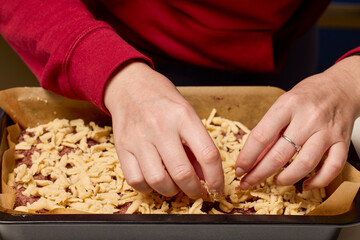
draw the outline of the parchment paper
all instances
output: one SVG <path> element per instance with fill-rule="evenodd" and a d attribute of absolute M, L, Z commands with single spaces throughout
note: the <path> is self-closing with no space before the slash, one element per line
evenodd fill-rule
<path fill-rule="evenodd" d="M 14 147 L 17 142 L 17 138 L 20 134 L 21 128 L 33 127 L 37 125 L 46 123 L 56 118 L 65 118 L 70 119 L 83 118 L 86 122 L 94 121 L 98 124 L 103 125 L 111 125 L 111 118 L 88 102 L 71 100 L 60 96 L 40 88 L 16 88 L 0 91 L 0 107 L 9 115 L 12 120 L 18 124 L 8 128 L 8 139 L 9 145 L 3 155 L 1 176 L 2 186 L 2 191 L 0 195 L 0 211 L 11 213 L 20 213 L 13 210 L 15 199 L 15 191 L 6 184 L 8 180 L 8 174 L 13 171 L 15 165 L 14 154 Z M 219 116 L 234 120 L 240 121 L 250 128 L 253 128 L 270 107 L 284 91 L 280 89 L 272 87 L 179 87 L 178 89 L 196 110 L 200 118 L 206 118 L 213 108 L 216 108 Z M 326 189 L 328 197 L 327 200 L 310 213 L 310 215 L 336 215 L 344 213 L 350 210 L 360 186 L 360 172 L 347 163 L 341 173 Z M 64 209 L 57 209 L 47 213 L 54 214 L 69 214 L 84 213 L 79 211 Z M 2 150 L 7 142 L 2 141 Z"/>

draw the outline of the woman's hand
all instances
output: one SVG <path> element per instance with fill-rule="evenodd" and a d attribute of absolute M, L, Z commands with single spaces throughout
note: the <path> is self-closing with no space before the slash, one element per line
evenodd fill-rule
<path fill-rule="evenodd" d="M 360 115 L 360 56 L 354 55 L 342 60 L 324 72 L 305 79 L 288 92 L 282 95 L 269 110 L 258 124 L 252 131 L 236 162 L 236 174 L 240 176 L 247 173 L 243 178 L 240 185 L 240 189 L 247 189 L 274 174 L 288 162 L 296 151 L 293 144 L 280 135 L 284 134 L 296 144 L 302 147 L 294 161 L 290 164 L 280 173 L 275 178 L 276 183 L 280 185 L 288 185 L 293 184 L 302 179 L 316 167 L 321 166 L 317 174 L 304 182 L 303 187 L 309 189 L 327 186 L 341 171 L 346 161 L 354 120 Z M 326 152 L 328 156 L 322 164 L 321 159 Z"/>
<path fill-rule="evenodd" d="M 150 192 L 152 189 L 166 196 L 174 196 L 180 189 L 191 198 L 197 198 L 202 196 L 204 190 L 194 167 L 184 149 L 184 145 L 189 147 L 195 156 L 209 189 L 218 193 L 223 193 L 224 178 L 221 160 L 219 153 L 213 142 L 193 108 L 182 96 L 167 78 L 153 70 L 143 62 L 131 62 L 112 77 L 105 90 L 104 102 L 112 117 L 116 150 L 127 182 L 136 189 L 144 193 Z"/>

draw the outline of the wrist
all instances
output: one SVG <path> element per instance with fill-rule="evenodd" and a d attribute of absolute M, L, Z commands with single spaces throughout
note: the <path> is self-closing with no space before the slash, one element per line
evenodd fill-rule
<path fill-rule="evenodd" d="M 135 80 L 136 76 L 140 75 L 146 71 L 152 70 L 152 68 L 144 62 L 139 60 L 135 60 L 133 61 L 129 61 L 121 65 L 110 77 L 107 82 L 105 86 L 104 93 L 104 104 L 111 114 L 113 107 L 117 105 L 118 97 L 122 95 L 122 91 L 126 90 L 126 86 L 130 83 Z"/>
<path fill-rule="evenodd" d="M 337 83 L 337 87 L 342 89 L 342 93 L 346 95 L 349 100 L 349 102 L 354 108 L 355 119 L 360 116 L 360 55 L 352 55 L 345 58 L 338 62 L 333 66 L 324 72 L 329 74 Z"/>

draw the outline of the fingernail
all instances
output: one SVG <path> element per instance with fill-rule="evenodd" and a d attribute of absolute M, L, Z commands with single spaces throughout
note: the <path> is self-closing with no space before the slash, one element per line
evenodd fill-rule
<path fill-rule="evenodd" d="M 201 186 L 201 197 L 202 199 L 206 199 L 208 197 L 208 193 L 207 189 L 203 183 Z"/>
<path fill-rule="evenodd" d="M 278 180 L 277 176 L 278 177 L 276 174 L 273 178 L 273 183 L 276 185 L 282 185 L 280 184 L 279 184 Z"/>
<path fill-rule="evenodd" d="M 304 190 L 306 191 L 311 190 L 311 187 L 308 183 L 304 182 L 303 183 L 303 187 L 302 185 L 303 189 Z"/>
<path fill-rule="evenodd" d="M 237 167 L 235 171 L 236 176 L 240 177 L 241 176 L 244 174 L 245 174 L 245 172 L 242 168 L 238 167 Z"/>
<path fill-rule="evenodd" d="M 240 189 L 245 190 L 249 189 L 251 187 L 247 182 L 243 181 L 240 183 Z"/>

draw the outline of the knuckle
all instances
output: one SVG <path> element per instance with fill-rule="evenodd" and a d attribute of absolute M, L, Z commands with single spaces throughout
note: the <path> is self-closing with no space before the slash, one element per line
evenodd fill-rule
<path fill-rule="evenodd" d="M 161 172 L 159 172 L 155 174 L 152 174 L 146 178 L 147 181 L 150 186 L 158 186 L 163 183 L 165 182 L 163 181 L 165 181 L 167 177 L 165 172 L 163 171 Z"/>
<path fill-rule="evenodd" d="M 125 149 L 129 149 L 129 140 L 126 141 L 126 139 L 122 137 L 115 137 L 114 139 L 116 147 L 117 146 Z"/>
<path fill-rule="evenodd" d="M 269 142 L 269 138 L 267 137 L 268 135 L 264 133 L 262 132 L 264 131 L 262 131 L 257 128 L 255 128 L 251 133 L 251 135 L 252 139 L 256 141 L 258 143 L 263 146 L 268 144 L 267 143 Z"/>
<path fill-rule="evenodd" d="M 323 110 L 320 105 L 311 104 L 311 105 L 307 107 L 309 111 L 310 112 L 312 117 L 316 119 L 317 118 L 322 118 L 324 114 L 323 111 Z"/>
<path fill-rule="evenodd" d="M 309 157 L 305 157 L 300 160 L 299 163 L 301 165 L 302 169 L 304 169 L 310 171 L 316 167 L 317 163 L 314 159 L 314 161 L 311 160 L 310 155 Z"/>
<path fill-rule="evenodd" d="M 186 117 L 190 116 L 193 112 L 193 110 L 191 106 L 188 102 L 184 101 L 186 102 L 179 103 L 176 108 L 175 110 L 176 112 L 179 117 Z"/>
<path fill-rule="evenodd" d="M 178 103 L 177 107 L 175 109 L 174 113 L 175 113 L 174 117 L 177 118 L 174 120 L 179 121 L 180 119 L 180 123 L 183 125 L 190 124 L 188 123 L 192 124 L 195 118 L 198 118 L 198 116 L 192 106 L 187 102 L 182 102 L 184 103 Z"/>
<path fill-rule="evenodd" d="M 157 131 L 157 132 L 162 130 L 164 126 L 163 121 L 161 121 L 165 118 L 156 115 L 150 114 L 152 115 L 148 115 L 145 119 L 146 123 L 146 125 L 155 131 Z M 145 134 L 146 131 L 141 131 L 140 134 Z"/>
<path fill-rule="evenodd" d="M 220 154 L 216 147 L 211 145 L 207 145 L 209 146 L 205 146 L 202 150 L 201 148 L 200 155 L 200 160 L 204 162 L 205 164 L 210 163 L 216 162 L 220 157 Z"/>
<path fill-rule="evenodd" d="M 336 173 L 336 174 L 341 172 L 342 169 L 344 165 L 344 163 L 339 161 L 333 161 L 335 162 L 328 163 L 328 166 L 331 170 L 331 172 Z"/>
<path fill-rule="evenodd" d="M 222 189 L 224 186 L 224 179 L 223 177 L 219 179 L 215 178 L 211 178 L 206 180 L 206 182 L 209 188 L 212 189 Z"/>
<path fill-rule="evenodd" d="M 279 150 L 275 148 L 271 150 L 269 154 L 270 161 L 273 165 L 277 167 L 281 167 L 289 160 L 286 155 L 283 151 L 279 151 Z"/>
<path fill-rule="evenodd" d="M 329 120 L 331 118 L 326 116 L 320 106 L 312 105 L 311 105 L 307 107 L 307 109 L 310 114 L 308 114 L 308 122 L 311 123 L 324 122 Z"/>
<path fill-rule="evenodd" d="M 143 176 L 137 175 L 136 176 L 126 177 L 126 180 L 129 185 L 136 189 L 140 189 L 144 184 L 145 182 L 145 178 L 144 180 Z"/>
<path fill-rule="evenodd" d="M 281 99 L 282 101 L 283 99 L 284 104 L 295 105 L 300 104 L 303 102 L 300 98 L 299 95 L 291 91 L 288 92 L 284 94 L 283 95 Z"/>
<path fill-rule="evenodd" d="M 179 165 L 175 167 L 174 171 L 173 178 L 175 182 L 181 182 L 192 178 L 194 173 L 192 169 L 185 165 Z"/>

